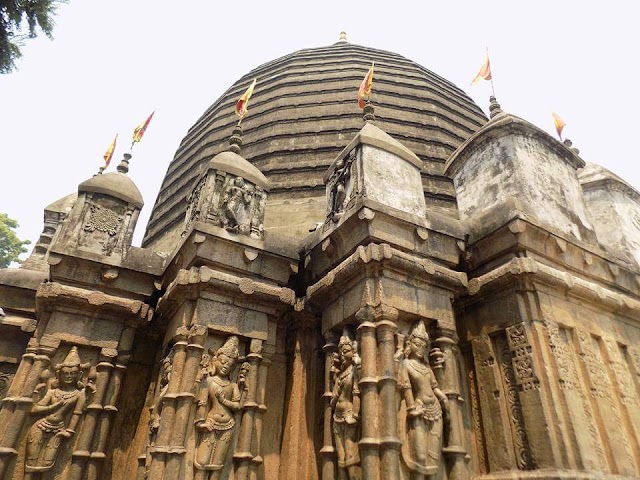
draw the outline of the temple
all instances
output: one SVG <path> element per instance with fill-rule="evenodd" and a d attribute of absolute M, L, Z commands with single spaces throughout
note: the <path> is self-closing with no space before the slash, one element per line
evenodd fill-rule
<path fill-rule="evenodd" d="M 144 200 L 129 173 L 136 160 L 126 153 L 116 170 L 80 180 L 77 190 L 45 207 L 43 232 L 21 268 L 0 269 L 0 479 L 309 480 L 631 479 L 640 477 L 640 194 L 623 180 L 600 166 L 585 163 L 569 140 L 561 143 L 534 125 L 505 111 L 492 96 L 489 119 L 458 86 L 398 54 L 351 44 L 343 34 L 334 45 L 301 50 L 255 68 L 227 90 L 190 129 L 170 163 L 140 248 L 131 243 Z M 376 66 L 374 92 L 362 112 L 356 103 L 357 88 L 373 60 Z M 239 124 L 233 112 L 236 101 L 255 77 L 257 81 L 249 115 Z"/>

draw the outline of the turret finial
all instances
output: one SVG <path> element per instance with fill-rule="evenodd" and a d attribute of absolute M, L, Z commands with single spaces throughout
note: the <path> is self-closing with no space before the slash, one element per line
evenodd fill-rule
<path fill-rule="evenodd" d="M 499 114 L 502 113 L 501 107 L 497 100 L 495 96 L 491 95 L 493 96 L 490 96 L 490 103 L 489 107 L 490 113 L 490 118 L 493 118 Z"/>
<path fill-rule="evenodd" d="M 229 141 L 230 146 L 229 146 L 228 150 L 234 153 L 239 154 L 241 150 L 242 143 L 242 126 L 238 123 L 235 127 Z"/>
<path fill-rule="evenodd" d="M 369 122 L 373 123 L 375 120 L 374 107 L 371 103 L 367 101 L 363 110 L 364 115 L 363 116 L 365 122 Z"/>
<path fill-rule="evenodd" d="M 340 33 L 338 42 L 347 42 L 347 35 L 345 31 L 341 31 Z"/>
<path fill-rule="evenodd" d="M 123 159 L 117 167 L 117 171 L 124 174 L 128 173 L 129 169 L 129 161 L 132 157 L 133 156 L 129 153 L 125 153 Z"/>
<path fill-rule="evenodd" d="M 578 148 L 575 147 L 574 148 L 571 140 L 567 138 L 565 138 L 565 140 L 563 142 L 564 145 L 577 155 L 579 155 L 580 152 Z"/>

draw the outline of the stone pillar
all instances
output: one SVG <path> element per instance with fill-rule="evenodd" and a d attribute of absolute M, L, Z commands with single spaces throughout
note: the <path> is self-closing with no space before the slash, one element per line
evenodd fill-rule
<path fill-rule="evenodd" d="M 83 475 L 85 467 L 90 458 L 91 454 L 92 440 L 97 427 L 100 416 L 104 409 L 105 398 L 114 367 L 115 359 L 117 355 L 117 351 L 113 349 L 105 349 L 101 349 L 99 361 L 96 367 L 96 391 L 93 396 L 90 403 L 87 407 L 87 412 L 76 442 L 76 449 L 72 455 L 72 464 L 69 473 L 69 480 L 78 480 L 85 477 Z"/>
<path fill-rule="evenodd" d="M 396 480 L 400 478 L 400 459 L 399 459 L 401 443 L 398 437 L 398 415 L 396 402 L 397 388 L 397 377 L 395 355 L 396 350 L 395 337 L 397 326 L 398 311 L 394 308 L 382 307 L 376 327 L 377 338 L 378 342 L 379 366 L 378 384 L 380 403 L 379 409 L 380 427 L 380 444 L 381 478 L 387 480 Z"/>
<path fill-rule="evenodd" d="M 127 356 L 116 361 L 105 398 L 105 403 L 98 427 L 93 440 L 94 447 L 89 459 L 86 476 L 86 480 L 97 480 L 100 476 L 103 465 L 106 458 L 106 446 L 114 418 L 118 410 L 116 407 L 126 370 L 126 363 L 129 359 Z"/>
<path fill-rule="evenodd" d="M 362 477 L 368 480 L 380 480 L 380 463 L 379 452 L 380 444 L 378 424 L 378 395 L 377 388 L 378 384 L 377 371 L 377 350 L 375 317 L 371 306 L 367 305 L 359 310 L 355 315 L 359 323 L 358 330 L 360 341 L 360 349 L 362 356 L 362 376 L 359 381 L 361 401 L 361 438 L 359 442 L 362 468 Z"/>
<path fill-rule="evenodd" d="M 3 422 L 2 436 L 0 440 L 0 478 L 4 478 L 11 464 L 18 454 L 17 448 L 19 443 L 20 436 L 33 405 L 33 395 L 36 388 L 44 387 L 41 376 L 51 363 L 51 358 L 56 352 L 61 342 L 59 339 L 43 336 L 38 344 L 34 341 L 23 357 L 22 362 L 26 365 L 21 365 L 18 370 L 23 372 L 20 377 L 16 376 L 20 386 L 17 396 L 9 396 L 5 397 L 0 415 Z"/>
<path fill-rule="evenodd" d="M 186 348 L 184 367 L 180 376 L 180 382 L 179 391 L 176 396 L 176 403 L 174 425 L 170 443 L 173 454 L 168 457 L 165 474 L 165 478 L 179 478 L 181 469 L 183 465 L 186 451 L 186 442 L 188 429 L 192 427 L 188 421 L 193 410 L 195 397 L 193 389 L 199 369 L 208 329 L 206 325 L 192 325 L 189 330 Z"/>
<path fill-rule="evenodd" d="M 332 423 L 332 411 L 331 404 L 333 383 L 332 367 L 333 369 L 335 355 L 337 355 L 337 340 L 336 335 L 332 332 L 326 332 L 325 337 L 326 344 L 322 347 L 325 355 L 324 382 L 324 388 L 323 399 L 325 403 L 324 411 L 323 434 L 323 446 L 320 451 L 322 466 L 322 480 L 335 480 L 336 456 L 333 440 Z"/>
<path fill-rule="evenodd" d="M 167 393 L 162 400 L 162 420 L 160 423 L 156 440 L 156 445 L 149 448 L 149 453 L 152 457 L 148 476 L 149 480 L 162 480 L 164 477 L 165 466 L 167 461 L 167 456 L 174 453 L 170 447 L 170 443 L 176 412 L 176 405 L 177 395 L 180 390 L 181 378 L 186 359 L 186 351 L 188 343 L 186 340 L 189 333 L 187 327 L 181 326 L 176 331 L 174 348 L 174 354 L 172 364 L 172 373 L 168 385 Z"/>
<path fill-rule="evenodd" d="M 464 444 L 464 437 L 463 408 L 464 400 L 461 395 L 459 350 L 457 337 L 453 331 L 445 329 L 440 329 L 441 336 L 435 340 L 437 347 L 441 349 L 444 355 L 444 365 L 434 366 L 435 374 L 442 386 L 443 393 L 447 396 L 449 412 L 449 429 L 446 444 L 443 449 L 449 472 L 448 480 L 468 480 L 469 474 L 465 459 L 467 454 Z"/>
<path fill-rule="evenodd" d="M 250 366 L 247 381 L 247 395 L 246 400 L 243 406 L 242 419 L 237 443 L 236 452 L 233 456 L 236 466 L 235 478 L 238 480 L 248 480 L 249 476 L 249 465 L 253 459 L 253 455 L 251 451 L 251 442 L 254 431 L 254 421 L 259 405 L 256 401 L 258 389 L 258 374 L 259 368 L 262 358 L 262 340 L 255 339 L 251 339 L 249 348 L 250 352 L 247 356 L 247 360 Z"/>
<path fill-rule="evenodd" d="M 268 374 L 268 369 L 272 362 L 266 353 L 259 366 L 258 373 L 257 401 L 258 405 L 255 421 L 252 449 L 254 456 L 251 463 L 250 474 L 250 480 L 264 480 L 262 451 L 261 446 L 263 426 L 263 417 L 267 410 L 267 406 L 265 402 L 266 398 L 266 385 Z"/>

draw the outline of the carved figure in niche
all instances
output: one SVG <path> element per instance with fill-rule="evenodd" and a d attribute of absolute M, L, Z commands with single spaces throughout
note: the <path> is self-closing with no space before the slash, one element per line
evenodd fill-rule
<path fill-rule="evenodd" d="M 345 160 L 339 160 L 336 164 L 335 170 L 333 174 L 333 184 L 330 193 L 330 198 L 329 202 L 330 208 L 329 216 L 335 223 L 340 219 L 344 212 L 344 204 L 346 197 L 346 185 L 349 178 L 349 164 L 345 165 Z"/>
<path fill-rule="evenodd" d="M 199 436 L 196 450 L 195 465 L 197 469 L 195 480 L 218 480 L 224 467 L 233 437 L 233 433 L 236 422 L 234 414 L 242 408 L 242 397 L 241 392 L 244 388 L 248 368 L 244 366 L 239 374 L 237 383 L 232 381 L 230 377 L 239 356 L 239 340 L 237 336 L 230 336 L 220 348 L 211 356 L 211 366 L 207 377 L 203 381 L 203 385 L 199 396 L 196 428 L 199 432 Z"/>
<path fill-rule="evenodd" d="M 437 473 L 442 447 L 443 415 L 448 416 L 447 397 L 438 386 L 437 380 L 427 358 L 427 352 L 434 366 L 441 367 L 444 361 L 444 354 L 436 347 L 429 352 L 429 338 L 423 321 L 419 321 L 413 328 L 406 342 L 403 359 L 400 366 L 398 385 L 402 393 L 406 409 L 406 433 L 407 441 L 403 441 L 402 456 L 407 466 L 414 474 L 431 476 Z"/>
<path fill-rule="evenodd" d="M 250 205 L 252 194 L 252 190 L 250 186 L 246 184 L 242 177 L 237 177 L 230 181 L 223 194 L 221 222 L 222 226 L 228 230 L 245 234 L 249 234 L 250 224 L 247 220 L 246 208 Z"/>
<path fill-rule="evenodd" d="M 84 384 L 83 377 L 90 367 L 89 363 L 82 364 L 76 347 L 72 347 L 63 363 L 55 365 L 55 377 L 41 400 L 37 401 L 31 411 L 32 415 L 44 414 L 45 416 L 34 423 L 29 430 L 27 442 L 25 466 L 25 480 L 34 480 L 40 477 L 40 473 L 48 471 L 54 467 L 59 450 L 64 441 L 74 435 L 78 423 L 83 413 L 89 396 L 95 392 L 94 380 L 91 375 Z M 36 395 L 47 385 L 43 383 L 36 388 Z"/>
<path fill-rule="evenodd" d="M 160 371 L 159 389 L 154 404 L 150 409 L 149 428 L 149 445 L 155 445 L 155 439 L 159 428 L 164 398 L 167 393 L 172 370 L 172 364 L 174 352 L 172 347 L 168 354 L 161 360 Z"/>
<path fill-rule="evenodd" d="M 360 396 L 358 384 L 359 378 L 360 359 L 357 353 L 357 342 L 351 338 L 345 329 L 340 339 L 338 346 L 339 366 L 335 376 L 331 401 L 331 407 L 333 411 L 333 429 L 337 454 L 340 480 L 361 480 L 361 474 L 358 441 L 359 437 L 360 411 Z"/>

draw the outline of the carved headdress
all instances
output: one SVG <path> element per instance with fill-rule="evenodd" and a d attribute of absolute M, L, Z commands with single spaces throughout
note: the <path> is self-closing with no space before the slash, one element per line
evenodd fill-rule
<path fill-rule="evenodd" d="M 347 344 L 353 347 L 355 347 L 355 341 L 352 337 L 347 327 L 345 327 L 339 340 L 338 347 L 339 348 L 343 345 Z"/>
<path fill-rule="evenodd" d="M 235 359 L 239 358 L 239 338 L 233 334 L 232 336 L 228 337 L 224 344 L 216 351 L 215 355 L 217 356 L 223 354 L 230 358 Z"/>
<path fill-rule="evenodd" d="M 58 378 L 59 373 L 62 368 L 76 367 L 79 369 L 78 384 L 78 388 L 82 388 L 83 384 L 82 381 L 82 377 L 85 373 L 90 367 L 90 363 L 82 363 L 78 353 L 78 350 L 76 346 L 72 346 L 70 350 L 62 363 L 56 364 L 54 369 L 56 374 L 56 379 L 54 382 L 54 388 L 58 388 L 57 387 L 59 383 Z"/>
<path fill-rule="evenodd" d="M 426 328 L 423 320 L 419 320 L 414 326 L 411 332 L 409 337 L 409 341 L 414 338 L 419 338 L 429 343 L 429 336 L 426 330 Z"/>

